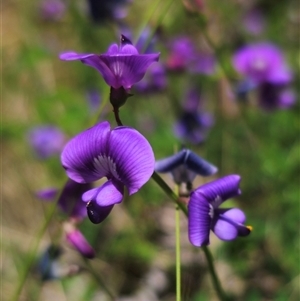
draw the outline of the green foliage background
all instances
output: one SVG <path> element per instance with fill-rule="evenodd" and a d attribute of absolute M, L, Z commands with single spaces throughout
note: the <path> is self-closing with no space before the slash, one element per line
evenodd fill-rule
<path fill-rule="evenodd" d="M 254 230 L 249 237 L 226 243 L 213 240 L 211 248 L 225 291 L 231 292 L 236 300 L 299 300 L 299 216 L 300 153 L 299 136 L 299 98 L 293 109 L 266 113 L 256 106 L 230 102 L 222 86 L 232 87 L 238 78 L 231 67 L 231 55 L 241 42 L 254 42 L 258 40 L 269 40 L 281 47 L 294 73 L 294 89 L 299 96 L 299 4 L 295 1 L 257 1 L 266 16 L 266 30 L 260 38 L 252 37 L 244 31 L 241 25 L 243 14 L 250 6 L 244 1 L 213 1 L 204 2 L 205 27 L 203 16 L 187 13 L 181 1 L 132 1 L 126 19 L 136 39 L 146 25 L 160 29 L 165 39 L 186 34 L 192 37 L 196 43 L 205 43 L 208 34 L 216 47 L 220 68 L 213 77 L 181 75 L 169 76 L 169 89 L 161 94 L 143 96 L 136 93 L 121 109 L 122 123 L 136 128 L 147 137 L 153 147 L 157 159 L 170 155 L 180 143 L 173 135 L 172 126 L 175 120 L 174 109 L 182 99 L 185 90 L 191 82 L 201 85 L 208 109 L 215 115 L 216 123 L 202 147 L 189 146 L 196 152 L 219 167 L 219 176 L 234 173 L 242 175 L 242 196 L 226 205 L 236 205 L 242 208 Z M 95 26 L 81 8 L 85 1 L 69 1 L 69 8 L 65 17 L 57 23 L 43 22 L 38 15 L 38 1 L 3 1 L 2 6 L 3 31 L 2 50 L 2 232 L 1 246 L 4 252 L 2 275 L 5 281 L 2 290 L 3 300 L 10 300 L 31 256 L 35 260 L 42 251 L 55 238 L 64 218 L 56 211 L 44 233 L 39 237 L 40 230 L 52 205 L 39 202 L 34 196 L 34 191 L 51 186 L 61 187 L 66 179 L 58 158 L 41 161 L 36 159 L 27 142 L 27 133 L 30 128 L 43 124 L 57 125 L 70 137 L 95 123 L 100 112 L 89 113 L 86 97 L 87 89 L 96 88 L 102 93 L 102 117 L 115 124 L 108 100 L 109 89 L 96 71 L 77 62 L 63 62 L 58 59 L 59 52 L 72 49 L 79 52 L 103 53 L 111 43 L 118 40 L 118 30 L 114 24 Z M 117 295 L 130 295 L 139 287 L 145 273 L 155 264 L 163 269 L 169 281 L 168 290 L 161 295 L 161 300 L 175 300 L 174 251 L 162 243 L 162 238 L 168 231 L 162 227 L 160 222 L 171 202 L 151 180 L 139 193 L 126 200 L 103 224 L 94 226 L 87 219 L 80 228 L 97 252 L 97 258 L 88 264 L 68 249 L 64 261 L 78 263 L 85 269 L 81 274 L 50 284 L 62 289 L 66 300 L 106 300 L 96 296 L 102 290 L 90 271 L 90 266 Z M 183 251 L 198 256 L 199 262 L 183 264 L 183 300 L 215 300 L 201 252 L 188 244 L 183 246 Z M 47 284 L 41 284 L 32 267 L 18 300 L 44 300 L 41 292 Z M 167 56 L 167 49 L 160 42 L 157 47 L 163 62 Z M 229 268 L 229 275 L 224 276 L 222 264 Z M 35 253 L 31 253 L 37 239 L 40 239 Z"/>

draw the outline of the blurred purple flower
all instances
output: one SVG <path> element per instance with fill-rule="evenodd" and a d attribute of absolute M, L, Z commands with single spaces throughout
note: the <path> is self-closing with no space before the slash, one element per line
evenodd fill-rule
<path fill-rule="evenodd" d="M 216 59 L 214 55 L 210 53 L 200 52 L 195 56 L 195 58 L 192 65 L 191 63 L 190 71 L 193 73 L 197 73 L 207 75 L 212 75 L 216 70 Z"/>
<path fill-rule="evenodd" d="M 141 93 L 145 93 L 147 94 L 159 92 L 163 91 L 166 88 L 167 84 L 167 80 L 166 71 L 163 65 L 159 63 L 153 65 L 151 65 L 148 70 L 144 78 L 139 82 L 135 85 L 136 90 Z"/>
<path fill-rule="evenodd" d="M 37 156 L 42 159 L 45 159 L 54 155 L 59 154 L 62 150 L 65 143 L 65 136 L 58 128 L 48 125 L 36 127 L 30 130 L 28 134 L 29 143 L 30 143 Z"/>
<path fill-rule="evenodd" d="M 155 161 L 153 152 L 151 147 L 147 140 L 136 130 L 128 127 L 121 126 L 111 130 L 109 123 L 105 121 L 97 124 L 91 128 L 79 134 L 68 142 L 61 155 L 61 161 L 69 178 L 79 183 L 89 183 L 105 177 L 108 179 L 102 186 L 90 190 L 84 193 L 82 197 L 83 201 L 87 202 L 87 209 L 90 220 L 94 223 L 100 223 L 105 219 L 112 209 L 114 205 L 122 201 L 124 193 L 124 186 L 126 186 L 130 195 L 136 193 L 150 178 L 154 170 Z"/>
<path fill-rule="evenodd" d="M 59 191 L 58 190 L 57 188 L 44 188 L 46 189 L 42 189 L 36 192 L 36 197 L 44 201 L 54 201 L 55 197 L 57 196 Z"/>
<path fill-rule="evenodd" d="M 144 76 L 148 68 L 151 64 L 159 59 L 159 53 L 151 54 L 139 54 L 138 51 L 126 37 L 122 35 L 121 38 L 121 43 L 120 48 L 116 43 L 110 46 L 106 54 L 102 54 L 98 55 L 94 54 L 81 54 L 73 52 L 68 52 L 60 54 L 60 59 L 65 60 L 79 60 L 83 63 L 92 67 L 99 71 L 108 85 L 117 90 L 121 88 L 128 90 L 130 89 L 132 85 L 140 81 Z"/>
<path fill-rule="evenodd" d="M 64 15 L 66 11 L 66 5 L 64 1 L 60 0 L 42 0 L 40 3 L 40 8 L 39 6 L 40 14 L 41 18 L 48 21 L 57 21 L 61 19 Z"/>
<path fill-rule="evenodd" d="M 92 113 L 98 110 L 101 103 L 101 96 L 99 92 L 95 89 L 92 89 L 87 92 L 87 98 L 90 110 Z"/>
<path fill-rule="evenodd" d="M 243 25 L 245 30 L 249 33 L 256 36 L 261 34 L 264 31 L 265 27 L 265 19 L 262 12 L 260 10 L 253 8 L 255 9 L 251 9 L 248 11 L 246 13 L 243 17 L 242 20 Z"/>
<path fill-rule="evenodd" d="M 167 59 L 166 65 L 169 70 L 176 71 L 183 71 L 190 67 L 191 63 L 194 59 L 196 55 L 195 46 L 193 42 L 187 37 L 178 37 L 170 43 L 169 47 L 170 49 L 170 53 Z"/>
<path fill-rule="evenodd" d="M 287 109 L 294 105 L 296 101 L 296 96 L 293 90 L 289 88 L 288 88 L 284 85 L 278 85 L 270 83 L 264 83 L 259 86 L 259 105 L 264 109 L 268 111 L 271 111 L 277 109 Z"/>
<path fill-rule="evenodd" d="M 74 248 L 83 256 L 87 258 L 91 259 L 95 257 L 95 252 L 94 250 L 81 232 L 75 227 L 70 223 L 68 222 L 64 224 L 64 229 L 66 233 L 66 239 L 69 244 Z"/>
<path fill-rule="evenodd" d="M 163 173 L 170 172 L 172 175 L 175 183 L 179 185 L 182 183 L 186 183 L 190 188 L 193 181 L 197 175 L 205 176 L 209 176 L 215 174 L 218 169 L 213 165 L 196 154 L 188 149 L 183 149 L 175 155 L 156 161 L 155 166 L 155 171 Z"/>
<path fill-rule="evenodd" d="M 227 241 L 233 240 L 239 236 L 246 236 L 250 234 L 252 227 L 243 225 L 246 219 L 244 212 L 236 208 L 218 208 L 222 203 L 228 199 L 241 194 L 239 187 L 240 177 L 239 175 L 229 175 L 201 186 L 192 192 L 188 206 L 188 224 L 189 240 L 194 246 L 199 247 L 209 244 L 209 234 L 211 229 L 219 239 Z"/>
<path fill-rule="evenodd" d="M 192 89 L 188 91 L 186 99 L 183 110 L 180 114 L 179 119 L 174 126 L 174 131 L 176 136 L 184 141 L 194 144 L 199 144 L 203 142 L 206 138 L 208 131 L 214 124 L 214 120 L 211 114 L 207 112 L 199 111 L 200 101 L 200 93 L 196 89 Z"/>
<path fill-rule="evenodd" d="M 106 21 L 122 19 L 127 16 L 127 12 L 126 5 L 130 3 L 132 1 L 130 0 L 88 0 L 89 12 L 91 17 L 94 22 L 99 23 L 103 23 Z"/>
<path fill-rule="evenodd" d="M 64 186 L 60 194 L 57 204 L 61 211 L 69 217 L 73 218 L 77 220 L 80 220 L 86 217 L 87 215 L 86 203 L 82 199 L 82 195 L 88 190 L 92 189 L 92 183 L 83 183 L 85 184 L 78 183 L 70 179 L 69 178 L 67 182 Z M 46 189 L 40 190 L 35 194 L 38 198 L 44 201 L 54 201 L 58 194 L 58 189 L 54 188 L 48 188 Z"/>
<path fill-rule="evenodd" d="M 233 59 L 233 64 L 236 70 L 240 73 L 245 76 L 249 79 L 254 83 L 260 84 L 266 82 L 274 84 L 285 84 L 289 83 L 292 79 L 292 75 L 291 71 L 287 66 L 285 62 L 283 54 L 279 48 L 274 45 L 270 43 L 258 43 L 256 44 L 246 45 L 240 49 L 234 54 Z"/>

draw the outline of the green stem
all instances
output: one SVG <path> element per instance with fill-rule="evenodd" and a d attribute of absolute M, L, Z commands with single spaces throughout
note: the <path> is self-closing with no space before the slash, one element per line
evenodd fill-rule
<path fill-rule="evenodd" d="M 203 246 L 202 249 L 205 255 L 208 264 L 209 272 L 210 272 L 214 288 L 218 296 L 219 300 L 223 301 L 227 301 L 230 300 L 224 292 L 221 286 L 221 284 L 219 280 L 214 266 L 212 254 L 206 246 Z M 172 200 L 183 213 L 188 217 L 188 212 L 186 206 L 178 200 L 178 197 L 172 190 L 159 175 L 155 172 L 154 172 L 152 176 L 152 178 L 162 189 Z M 175 210 L 178 211 L 180 210 Z"/>
<path fill-rule="evenodd" d="M 35 253 L 36 255 L 41 240 L 53 216 L 56 210 L 56 202 L 55 202 L 48 211 L 46 215 L 46 219 L 45 222 L 42 227 L 39 231 L 36 237 L 37 237 L 33 245 L 32 249 L 29 253 L 23 269 L 21 273 L 20 279 L 18 283 L 15 291 L 12 298 L 11 297 L 11 301 L 17 301 L 25 283 L 31 268 L 34 262 L 35 258 Z"/>
<path fill-rule="evenodd" d="M 106 286 L 104 281 L 103 280 L 99 275 L 94 269 L 91 264 L 90 260 L 84 258 L 85 263 L 90 273 L 91 273 L 95 280 L 107 294 L 110 298 L 113 301 L 115 300 L 115 297 L 108 287 Z"/>
<path fill-rule="evenodd" d="M 158 173 L 154 171 L 152 178 L 162 189 L 175 203 L 187 217 L 188 214 L 186 206 L 181 202 L 178 199 L 178 197 L 174 192 L 166 183 L 160 176 Z"/>
<path fill-rule="evenodd" d="M 176 301 L 181 301 L 181 265 L 180 246 L 180 210 L 177 204 L 176 206 L 175 214 L 176 228 Z"/>

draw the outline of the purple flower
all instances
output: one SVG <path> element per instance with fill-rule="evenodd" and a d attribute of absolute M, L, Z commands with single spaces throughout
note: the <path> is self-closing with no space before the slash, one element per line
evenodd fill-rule
<path fill-rule="evenodd" d="M 82 201 L 82 195 L 88 190 L 92 189 L 92 185 L 89 183 L 83 183 L 85 184 L 78 183 L 70 179 L 69 178 L 67 182 L 64 186 L 60 194 L 57 204 L 61 211 L 70 217 L 81 220 L 87 216 L 86 203 Z M 49 188 L 38 191 L 36 194 L 38 198 L 44 201 L 54 201 L 58 194 L 58 189 L 54 188 Z"/>
<path fill-rule="evenodd" d="M 129 195 L 136 193 L 150 178 L 154 170 L 155 161 L 153 152 L 151 147 L 147 140 L 136 130 L 125 126 L 121 126 L 111 130 L 109 123 L 106 121 L 97 124 L 91 128 L 79 134 L 68 142 L 61 155 L 61 161 L 69 178 L 79 183 L 89 183 L 105 177 L 108 179 L 102 186 L 90 190 L 84 193 L 82 197 L 83 201 L 87 202 L 87 209 L 89 217 L 93 223 L 99 223 L 105 219 L 112 209 L 114 205 L 122 201 L 124 192 L 124 186 L 127 187 Z"/>
<path fill-rule="evenodd" d="M 60 59 L 65 60 L 81 60 L 81 62 L 94 68 L 99 71 L 108 85 L 115 89 L 123 88 L 126 90 L 130 89 L 132 85 L 140 81 L 144 76 L 148 68 L 151 64 L 159 59 L 159 53 L 151 54 L 139 54 L 137 49 L 132 45 L 131 41 L 122 35 L 121 38 L 121 43 L 120 48 L 116 43 L 110 46 L 106 54 L 102 54 L 98 55 L 94 54 L 81 54 L 73 52 L 67 52 L 60 55 Z"/>
<path fill-rule="evenodd" d="M 216 70 L 216 60 L 215 56 L 210 53 L 204 52 L 199 52 L 195 57 L 195 58 L 192 64 L 191 63 L 190 71 L 193 73 L 197 73 L 207 75 L 212 75 Z"/>
<path fill-rule="evenodd" d="M 286 84 L 292 80 L 292 75 L 290 70 L 287 66 L 285 62 L 284 57 L 280 49 L 273 45 L 269 43 L 259 43 L 255 44 L 247 45 L 237 51 L 233 57 L 233 64 L 236 70 L 243 75 L 255 83 L 259 84 L 262 83 L 267 82 L 275 84 Z"/>
<path fill-rule="evenodd" d="M 244 212 L 236 208 L 218 208 L 222 203 L 228 199 L 241 194 L 239 187 L 240 177 L 239 175 L 230 175 L 201 186 L 192 192 L 188 206 L 188 224 L 189 240 L 194 246 L 199 247 L 209 244 L 209 233 L 211 229 L 219 239 L 226 241 L 234 240 L 238 236 L 246 236 L 250 234 L 252 227 L 243 225 L 246 219 Z"/>
<path fill-rule="evenodd" d="M 188 68 L 195 57 L 196 53 L 195 51 L 195 47 L 192 41 L 187 37 L 179 37 L 170 43 L 170 53 L 166 63 L 167 67 L 169 70 L 178 71 L 183 71 L 187 69 Z"/>
<path fill-rule="evenodd" d="M 144 78 L 140 82 L 136 84 L 136 90 L 137 90 L 141 93 L 153 93 L 162 91 L 166 88 L 167 84 L 167 78 L 165 69 L 162 64 L 157 63 L 149 67 L 149 68 Z"/>
<path fill-rule="evenodd" d="M 95 257 L 95 252 L 94 250 L 81 232 L 75 227 L 70 223 L 65 223 L 64 225 L 64 229 L 66 233 L 66 239 L 69 244 L 74 248 L 83 256 L 87 258 L 91 259 Z"/>
<path fill-rule="evenodd" d="M 65 143 L 65 135 L 57 128 L 53 126 L 47 125 L 46 126 L 42 126 L 31 129 L 28 134 L 29 143 L 30 143 L 37 156 L 42 159 L 45 159 L 52 156 L 60 153 Z"/>
<path fill-rule="evenodd" d="M 87 92 L 87 98 L 90 110 L 92 113 L 98 110 L 101 103 L 101 96 L 99 92 L 95 89 L 92 89 Z"/>
<path fill-rule="evenodd" d="M 264 31 L 265 27 L 265 19 L 263 14 L 262 11 L 259 10 L 255 8 L 246 12 L 246 14 L 244 15 L 242 20 L 243 26 L 247 32 L 251 34 L 256 36 L 261 34 Z"/>
<path fill-rule="evenodd" d="M 214 120 L 211 114 L 202 110 L 199 111 L 200 101 L 200 93 L 196 89 L 192 89 L 187 92 L 186 101 L 183 109 L 179 116 L 179 120 L 175 123 L 174 128 L 175 135 L 180 139 L 188 142 L 194 144 L 198 144 L 202 143 L 205 139 L 207 135 L 209 128 L 213 127 Z"/>
<path fill-rule="evenodd" d="M 92 20 L 97 23 L 102 23 L 109 20 L 120 19 L 124 18 L 127 14 L 127 11 L 125 6 L 131 1 L 129 0 L 100 0 L 102 1 L 96 0 L 88 0 L 89 10 Z"/>
<path fill-rule="evenodd" d="M 63 2 L 65 1 L 57 0 L 42 0 L 40 4 L 40 14 L 43 19 L 49 21 L 57 21 L 61 19 L 65 13 L 66 11 L 66 4 Z"/>
<path fill-rule="evenodd" d="M 197 175 L 205 176 L 209 176 L 214 174 L 217 172 L 217 168 L 190 150 L 188 149 L 184 149 L 172 156 L 156 161 L 155 170 L 162 173 L 170 172 L 171 173 L 176 184 L 186 183 L 191 186 L 191 184 Z"/>
<path fill-rule="evenodd" d="M 53 187 L 49 188 L 42 189 L 36 192 L 36 197 L 44 201 L 53 201 L 57 195 L 58 193 L 58 189 L 56 188 L 51 188 Z"/>
<path fill-rule="evenodd" d="M 264 109 L 268 111 L 271 111 L 277 109 L 285 109 L 289 108 L 294 105 L 296 101 L 296 97 L 294 92 L 292 89 L 288 88 L 284 85 L 277 85 L 270 83 L 264 83 L 259 86 L 259 105 Z"/>

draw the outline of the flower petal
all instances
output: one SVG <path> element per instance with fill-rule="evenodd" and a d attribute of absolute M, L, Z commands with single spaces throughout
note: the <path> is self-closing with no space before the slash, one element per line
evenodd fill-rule
<path fill-rule="evenodd" d="M 124 188 L 122 184 L 121 184 L 116 181 L 109 180 L 103 184 L 99 189 L 96 197 L 96 201 L 99 206 L 104 207 L 105 207 L 119 203 L 122 201 L 124 192 Z"/>
<path fill-rule="evenodd" d="M 87 204 L 87 210 L 88 216 L 92 223 L 96 224 L 100 223 L 108 216 L 112 209 L 113 209 L 114 205 L 103 207 L 99 206 L 95 200 L 91 201 Z"/>
<path fill-rule="evenodd" d="M 95 257 L 95 252 L 94 250 L 86 239 L 80 231 L 76 229 L 73 230 L 66 234 L 67 241 L 85 257 L 91 259 Z"/>
<path fill-rule="evenodd" d="M 105 176 L 107 171 L 104 169 L 96 168 L 97 161 L 95 161 L 100 155 L 105 153 L 110 132 L 110 127 L 109 123 L 105 121 L 97 124 L 89 129 L 79 134 L 69 141 L 65 147 L 61 155 L 61 161 L 63 166 L 66 170 L 67 175 L 76 182 L 83 183 L 91 182 L 99 179 Z"/>
<path fill-rule="evenodd" d="M 69 52 L 64 52 L 59 55 L 59 58 L 62 60 L 81 60 L 92 56 L 96 56 L 94 54 L 90 54 L 78 53 L 71 51 Z"/>
<path fill-rule="evenodd" d="M 235 239 L 238 236 L 246 236 L 250 234 L 251 230 L 247 227 L 243 225 L 246 219 L 245 215 L 242 210 L 235 208 L 231 208 L 227 209 L 215 209 L 215 216 L 213 220 L 212 229 L 218 238 L 226 241 Z"/>
<path fill-rule="evenodd" d="M 104 54 L 99 56 L 101 63 L 97 63 L 97 68 L 101 73 L 107 83 L 111 86 L 116 89 L 120 88 L 121 86 L 128 90 L 132 85 L 140 81 L 144 76 L 148 68 L 153 62 L 158 61 L 159 53 L 155 54 L 135 55 L 110 55 Z"/>
<path fill-rule="evenodd" d="M 194 153 L 192 151 L 186 150 L 187 152 L 186 158 L 187 156 L 187 158 L 185 163 L 188 168 L 197 174 L 203 176 L 209 176 L 215 174 L 218 170 L 214 165 L 210 164 L 210 163 Z"/>
<path fill-rule="evenodd" d="M 221 203 L 230 198 L 240 194 L 241 192 L 239 188 L 240 176 L 238 175 L 229 175 L 224 177 L 208 183 L 203 185 L 196 189 L 194 193 L 204 196 L 207 201 L 216 209 Z"/>
<path fill-rule="evenodd" d="M 144 136 L 143 136 L 136 130 L 132 128 L 121 126 L 123 127 L 118 127 L 112 130 L 109 141 L 109 156 L 116 165 L 116 172 L 119 177 L 119 181 L 123 183 L 127 188 L 130 195 L 138 191 L 149 179 L 153 173 L 155 161 L 153 151 L 149 143 Z"/>
<path fill-rule="evenodd" d="M 60 208 L 63 212 L 69 216 L 79 218 L 85 218 L 87 214 L 86 209 L 86 205 L 82 200 L 82 195 L 88 190 L 92 188 L 92 185 L 89 183 L 81 184 L 69 179 L 65 185 L 60 195 L 57 203 Z"/>
<path fill-rule="evenodd" d="M 201 195 L 196 193 L 192 193 L 188 206 L 188 232 L 190 243 L 197 247 L 209 244 L 209 236 L 211 220 L 211 214 L 210 212 L 212 208 L 205 198 Z"/>
<path fill-rule="evenodd" d="M 178 167 L 183 164 L 184 159 L 186 154 L 185 150 L 181 150 L 181 151 L 174 155 L 168 157 L 164 159 L 158 160 L 155 163 L 155 170 L 158 172 L 164 173 L 166 172 L 170 172 L 177 167 Z"/>

